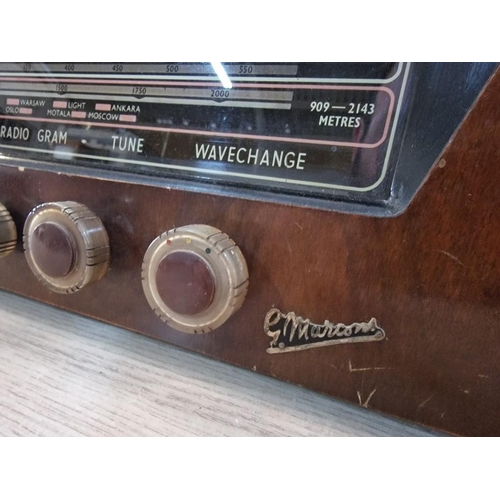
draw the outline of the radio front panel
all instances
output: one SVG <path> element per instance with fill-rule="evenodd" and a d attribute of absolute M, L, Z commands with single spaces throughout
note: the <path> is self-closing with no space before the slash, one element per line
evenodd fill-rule
<path fill-rule="evenodd" d="M 0 287 L 163 340 L 203 354 L 391 414 L 459 434 L 494 434 L 500 432 L 497 389 L 500 378 L 493 350 L 499 309 L 497 252 L 499 246 L 498 151 L 500 85 L 497 64 L 310 63 L 0 63 Z"/>
<path fill-rule="evenodd" d="M 223 75 L 217 74 L 212 64 L 175 63 L 163 64 L 61 64 L 0 64 L 0 101 L 2 105 L 0 132 L 0 150 L 7 156 L 44 162 L 56 162 L 69 168 L 127 172 L 147 178 L 195 181 L 194 188 L 271 201 L 275 200 L 298 205 L 390 216 L 404 209 L 495 67 L 490 64 L 450 65 L 411 65 L 407 63 L 270 63 L 221 64 Z M 417 153 L 408 158 L 403 153 L 416 149 L 427 151 L 427 156 L 415 167 Z M 405 136 L 411 137 L 412 147 L 402 148 Z M 464 89 L 461 82 L 472 79 L 474 84 Z M 458 95 L 451 86 L 462 88 Z"/>

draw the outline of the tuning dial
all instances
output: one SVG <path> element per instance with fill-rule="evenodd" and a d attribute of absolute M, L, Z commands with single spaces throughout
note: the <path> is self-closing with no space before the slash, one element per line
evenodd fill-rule
<path fill-rule="evenodd" d="M 25 223 L 23 239 L 26 258 L 31 270 L 39 280 L 51 290 L 58 293 L 73 293 L 102 278 L 107 271 L 109 263 L 109 241 L 107 233 L 100 219 L 84 205 L 74 202 L 55 202 L 39 205 L 29 214 Z"/>
<path fill-rule="evenodd" d="M 235 312 L 241 307 L 248 289 L 248 271 L 246 262 L 238 246 L 225 234 L 213 227 L 205 225 L 189 225 L 163 233 L 151 243 L 144 257 L 142 272 L 142 279 L 145 296 L 155 313 L 171 327 L 186 333 L 206 333 L 215 329 L 221 325 Z"/>
<path fill-rule="evenodd" d="M 17 243 L 17 234 L 16 227 L 10 214 L 4 205 L 0 204 L 0 258 L 5 256 L 9 254 L 14 250 Z"/>

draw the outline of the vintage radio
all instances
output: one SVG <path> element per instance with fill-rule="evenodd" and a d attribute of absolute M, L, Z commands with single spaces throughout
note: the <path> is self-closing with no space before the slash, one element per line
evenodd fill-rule
<path fill-rule="evenodd" d="M 500 76 L 494 63 L 437 64 L 379 63 L 0 63 L 0 287 L 237 365 L 383 412 L 457 434 L 500 434 L 500 374 L 497 344 L 500 332 L 499 199 Z"/>

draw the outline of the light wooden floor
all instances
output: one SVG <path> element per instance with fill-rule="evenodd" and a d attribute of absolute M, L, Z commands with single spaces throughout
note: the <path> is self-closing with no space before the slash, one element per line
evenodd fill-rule
<path fill-rule="evenodd" d="M 431 432 L 314 393 L 291 385 L 221 363 L 127 331 L 49 307 L 24 298 L 0 291 L 0 436 L 322 436 L 427 436 Z"/>

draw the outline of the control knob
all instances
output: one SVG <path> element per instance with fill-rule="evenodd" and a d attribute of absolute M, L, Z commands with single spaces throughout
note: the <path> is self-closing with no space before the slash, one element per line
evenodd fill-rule
<path fill-rule="evenodd" d="M 52 291 L 59 293 L 74 293 L 87 285 L 100 279 L 105 275 L 108 269 L 110 252 L 108 235 L 100 219 L 84 205 L 76 202 L 67 201 L 41 204 L 31 211 L 25 223 L 23 239 L 26 259 L 32 271 L 39 280 Z"/>
<path fill-rule="evenodd" d="M 151 243 L 144 257 L 142 273 L 143 290 L 150 305 L 156 314 L 171 327 L 186 333 L 207 333 L 219 327 L 235 312 L 241 307 L 248 289 L 248 269 L 244 256 L 234 241 L 221 231 L 211 226 L 196 224 L 173 229 L 160 235 Z"/>
<path fill-rule="evenodd" d="M 16 227 L 10 214 L 4 205 L 0 204 L 0 258 L 6 256 L 12 252 L 15 248 L 17 243 L 17 234 Z"/>

